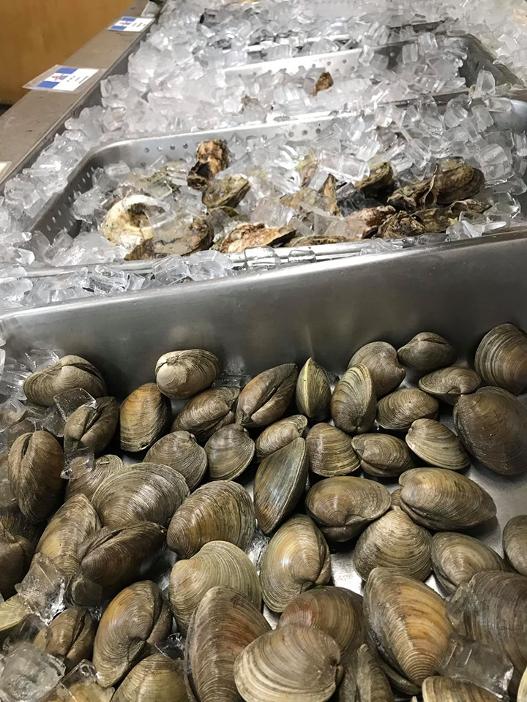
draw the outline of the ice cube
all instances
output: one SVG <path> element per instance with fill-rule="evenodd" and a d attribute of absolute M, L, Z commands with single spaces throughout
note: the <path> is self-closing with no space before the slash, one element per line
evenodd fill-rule
<path fill-rule="evenodd" d="M 88 405 L 94 408 L 96 407 L 96 400 L 87 391 L 81 388 L 75 388 L 63 391 L 53 397 L 53 401 L 61 416 L 65 421 L 77 409 L 82 405 Z"/>
<path fill-rule="evenodd" d="M 246 551 L 249 558 L 254 565 L 259 574 L 261 562 L 264 553 L 270 540 L 260 529 L 257 529 L 254 534 L 253 538 Z"/>
<path fill-rule="evenodd" d="M 473 91 L 473 98 L 484 97 L 495 94 L 496 88 L 496 81 L 494 75 L 488 70 L 483 69 L 479 71 Z"/>
<path fill-rule="evenodd" d="M 24 416 L 25 410 L 25 406 L 18 400 L 14 398 L 10 398 L 0 404 L 0 432 L 4 432 L 11 426 L 19 421 Z"/>
<path fill-rule="evenodd" d="M 95 465 L 95 459 L 93 450 L 87 447 L 82 447 L 66 453 L 64 459 L 64 467 L 61 473 L 61 478 L 70 480 L 78 478 L 80 476 L 92 471 Z"/>
<path fill-rule="evenodd" d="M 56 685 L 65 672 L 65 665 L 55 657 L 48 654 L 27 641 L 12 647 L 9 653 L 3 657 L 2 663 L 3 669 L 0 678 L 0 698 L 9 702 L 38 702 Z"/>
<path fill-rule="evenodd" d="M 32 559 L 30 568 L 21 583 L 15 586 L 17 592 L 27 604 L 30 610 L 41 618 L 44 622 L 48 623 L 60 612 L 65 608 L 64 598 L 67 584 L 66 577 L 58 568 L 51 559 L 38 552 Z"/>

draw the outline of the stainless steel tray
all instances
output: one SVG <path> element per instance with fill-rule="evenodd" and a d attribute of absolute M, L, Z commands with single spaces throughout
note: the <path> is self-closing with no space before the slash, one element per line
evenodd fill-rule
<path fill-rule="evenodd" d="M 88 358 L 100 368 L 108 379 L 111 394 L 122 397 L 140 384 L 152 380 L 155 363 L 160 354 L 171 349 L 205 347 L 217 353 L 228 373 L 253 373 L 286 361 L 302 362 L 311 355 L 331 371 L 342 372 L 355 349 L 370 341 L 382 338 L 399 346 L 420 330 L 433 330 L 449 338 L 463 357 L 471 358 L 482 335 L 493 326 L 506 320 L 527 328 L 527 241 L 506 237 L 496 241 L 470 242 L 455 248 L 442 247 L 434 252 L 412 251 L 408 255 L 392 254 L 378 257 L 372 270 L 370 257 L 326 262 L 316 266 L 305 266 L 216 281 L 213 296 L 207 283 L 194 283 L 178 287 L 95 301 L 82 301 L 11 313 L 0 316 L 0 328 L 7 341 L 8 353 L 16 355 L 33 348 L 56 348 Z M 498 507 L 498 522 L 479 532 L 482 539 L 501 552 L 501 527 L 514 515 L 527 512 L 527 476 L 506 479 L 476 465 L 468 473 L 492 493 Z M 358 589 L 359 583 L 347 551 L 333 554 L 334 583 Z"/>

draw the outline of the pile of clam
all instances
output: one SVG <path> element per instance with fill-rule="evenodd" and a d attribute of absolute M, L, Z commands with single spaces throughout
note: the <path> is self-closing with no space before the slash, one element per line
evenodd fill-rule
<path fill-rule="evenodd" d="M 109 394 L 101 373 L 88 360 L 70 355 L 28 377 L 24 384 L 29 414 L 14 427 L 7 462 L 9 495 L 1 497 L 0 528 L 0 633 L 12 653 L 20 638 L 62 662 L 65 672 L 92 665 L 90 680 L 69 675 L 43 699 L 161 702 L 388 702 L 399 698 L 436 702 L 489 702 L 500 699 L 527 700 L 527 513 L 510 519 L 503 531 L 503 558 L 476 536 L 497 529 L 495 500 L 464 472 L 475 458 L 480 475 L 495 473 L 514 491 L 518 475 L 527 471 L 527 410 L 517 396 L 527 388 L 527 335 L 510 323 L 489 330 L 477 348 L 473 369 L 456 363 L 456 351 L 447 340 L 432 332 L 419 333 L 398 350 L 385 341 L 372 342 L 356 351 L 342 377 L 335 379 L 311 357 L 301 368 L 291 362 L 261 371 L 242 387 L 221 383 L 220 360 L 208 350 L 175 350 L 158 358 L 154 382 L 139 386 L 120 404 Z M 37 407 L 66 406 L 71 406 L 60 428 L 36 429 L 28 419 Z M 334 583 L 333 562 L 343 554 L 363 582 L 362 595 Z M 54 619 L 42 614 L 48 591 L 56 591 L 57 579 L 63 584 L 64 599 Z M 183 643 L 179 657 L 170 644 L 176 636 Z M 453 430 L 442 422 L 453 407 Z M 92 452 L 95 464 L 81 460 Z"/>

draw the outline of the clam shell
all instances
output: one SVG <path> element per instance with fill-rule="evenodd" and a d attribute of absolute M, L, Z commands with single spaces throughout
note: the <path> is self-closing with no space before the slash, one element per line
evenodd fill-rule
<path fill-rule="evenodd" d="M 120 410 L 120 443 L 122 451 L 138 452 L 148 448 L 159 438 L 166 428 L 170 420 L 170 402 L 159 390 L 155 383 L 146 383 L 135 390 L 122 402 Z"/>
<path fill-rule="evenodd" d="M 234 663 L 239 654 L 253 641 L 270 630 L 269 625 L 258 609 L 247 599 L 228 587 L 212 587 L 204 596 L 191 620 L 186 640 L 185 657 L 188 684 L 196 702 L 233 702 L 239 699 L 234 678 Z"/>
<path fill-rule="evenodd" d="M 39 631 L 33 642 L 40 649 L 64 661 L 68 671 L 84 659 L 91 658 L 96 629 L 96 624 L 87 609 L 76 607 L 70 607 L 57 615 L 47 627 Z"/>
<path fill-rule="evenodd" d="M 95 464 L 93 469 L 78 473 L 71 477 L 68 481 L 66 489 L 66 499 L 78 494 L 84 494 L 90 501 L 97 488 L 108 476 L 118 472 L 124 471 L 125 467 L 122 459 L 117 456 L 109 454 L 96 459 Z"/>
<path fill-rule="evenodd" d="M 170 431 L 184 430 L 194 434 L 198 441 L 205 441 L 216 431 L 223 426 L 233 423 L 235 417 L 234 412 L 240 389 L 232 387 L 217 387 L 203 392 L 190 399 L 176 417 Z"/>
<path fill-rule="evenodd" d="M 375 568 L 370 574 L 365 587 L 364 596 L 364 612 L 371 635 L 382 657 L 387 664 L 386 672 L 393 681 L 400 685 L 399 675 L 414 687 L 416 692 L 426 678 L 436 673 L 447 649 L 452 627 L 447 616 L 446 603 L 433 590 L 422 583 L 410 578 L 395 574 L 384 568 Z"/>
<path fill-rule="evenodd" d="M 114 436 L 119 417 L 119 406 L 114 397 L 100 397 L 95 400 L 95 407 L 88 403 L 79 407 L 67 418 L 64 428 L 64 450 L 68 452 L 83 448 L 89 448 L 97 454 L 103 452 Z"/>
<path fill-rule="evenodd" d="M 500 387 L 517 395 L 525 391 L 527 387 L 527 335 L 513 324 L 502 324 L 491 329 L 483 338 L 476 351 L 475 360 L 475 368 L 483 380 L 485 384 Z"/>
<path fill-rule="evenodd" d="M 507 570 L 501 557 L 489 547 L 480 541 L 470 536 L 451 532 L 443 532 L 434 535 L 432 542 L 432 559 L 435 576 L 447 593 L 451 594 L 461 585 L 469 582 L 473 575 L 478 572 L 498 570 Z"/>
<path fill-rule="evenodd" d="M 309 358 L 301 369 L 298 376 L 296 387 L 296 404 L 299 411 L 311 420 L 321 420 L 326 419 L 329 415 L 330 409 L 331 389 L 329 379 L 327 373 L 324 368 L 311 358 Z"/>
<path fill-rule="evenodd" d="M 0 594 L 5 599 L 15 594 L 15 585 L 19 583 L 27 572 L 34 550 L 34 543 L 22 535 L 14 533 L 0 522 Z"/>
<path fill-rule="evenodd" d="M 188 487 L 182 475 L 172 468 L 147 462 L 130 465 L 121 472 L 112 474 L 101 483 L 93 495 L 92 502 L 99 515 L 104 526 L 115 529 L 133 525 L 139 522 L 150 521 L 166 526 L 174 513 L 189 494 Z"/>
<path fill-rule="evenodd" d="M 397 431 L 407 431 L 413 422 L 418 419 L 428 418 L 432 419 L 436 417 L 439 409 L 438 401 L 417 388 L 402 388 L 384 397 L 379 401 L 377 409 L 377 422 L 382 428 Z"/>
<path fill-rule="evenodd" d="M 507 476 L 521 474 L 527 470 L 527 433 L 525 429 L 527 422 L 527 409 L 517 398 L 506 391 L 497 388 L 485 387 L 473 394 L 460 397 L 454 408 L 454 422 L 460 438 L 467 449 L 477 460 L 496 473 Z"/>
<path fill-rule="evenodd" d="M 423 702 L 497 702 L 499 699 L 489 692 L 475 685 L 445 677 L 434 676 L 428 678 L 423 682 L 422 689 Z"/>
<path fill-rule="evenodd" d="M 276 422 L 265 428 L 256 440 L 256 453 L 258 458 L 261 459 L 282 448 L 298 438 L 302 438 L 307 428 L 308 423 L 306 417 L 302 415 L 292 415 Z"/>
<path fill-rule="evenodd" d="M 297 515 L 282 525 L 271 539 L 263 555 L 260 574 L 263 598 L 267 606 L 274 612 L 281 612 L 300 594 L 309 588 L 327 583 L 331 576 L 331 566 L 329 549 L 323 535 L 311 519 L 303 515 Z"/>
<path fill-rule="evenodd" d="M 346 588 L 329 586 L 323 586 L 301 593 L 292 600 L 283 611 L 279 621 L 279 626 L 296 625 L 311 627 L 321 630 L 333 638 L 340 647 L 342 658 L 349 658 L 365 640 L 365 626 L 362 609 L 362 597 Z"/>
<path fill-rule="evenodd" d="M 448 341 L 439 335 L 432 332 L 421 332 L 413 337 L 408 343 L 398 349 L 397 353 L 399 359 L 405 366 L 413 368 L 422 373 L 428 373 L 434 370 L 451 365 L 456 360 L 456 354 L 455 350 Z"/>
<path fill-rule="evenodd" d="M 241 475 L 252 462 L 255 452 L 255 443 L 251 438 L 247 430 L 236 424 L 231 424 L 217 430 L 206 443 L 205 448 L 210 476 L 214 480 L 233 480 Z"/>
<path fill-rule="evenodd" d="M 399 508 L 393 508 L 367 527 L 358 539 L 353 552 L 353 563 L 360 576 L 366 581 L 373 568 L 384 567 L 397 574 L 421 580 L 425 580 L 430 574 L 432 569 L 431 554 L 431 535 L 423 528 L 417 525 Z"/>
<path fill-rule="evenodd" d="M 469 394 L 475 392 L 481 384 L 481 379 L 477 373 L 471 369 L 457 366 L 451 366 L 434 371 L 420 378 L 418 385 L 421 390 L 449 404 L 453 405 L 461 395 Z"/>
<path fill-rule="evenodd" d="M 220 367 L 219 359 L 211 352 L 200 349 L 191 349 L 171 352 L 162 355 L 158 360 L 155 367 L 156 383 L 163 394 L 174 399 L 186 399 L 195 395 L 209 387 L 214 381 L 219 373 Z"/>
<path fill-rule="evenodd" d="M 256 517 L 260 527 L 265 534 L 269 534 L 273 530 L 290 515 L 303 495 L 308 475 L 308 462 L 306 442 L 299 438 L 265 458 L 259 466 L 255 476 L 254 493 L 254 504 Z"/>
<path fill-rule="evenodd" d="M 360 467 L 360 460 L 353 447 L 351 437 L 336 427 L 325 423 L 318 423 L 308 433 L 306 440 L 310 468 L 315 474 L 327 477 L 346 475 L 355 471 Z"/>
<path fill-rule="evenodd" d="M 517 702 L 527 702 L 527 666 L 520 681 L 517 698 Z"/>
<path fill-rule="evenodd" d="M 366 433 L 372 426 L 375 418 L 376 408 L 376 397 L 372 379 L 370 372 L 364 364 L 348 368 L 336 385 L 331 400 L 331 414 L 335 424 L 338 428 L 349 433 Z"/>
<path fill-rule="evenodd" d="M 365 473 L 377 477 L 396 477 L 405 471 L 413 467 L 413 461 L 409 450 L 405 442 L 398 438 L 388 434 L 374 433 L 366 433 L 352 438 L 352 445 L 360 459 L 360 467 Z"/>
<path fill-rule="evenodd" d="M 112 702 L 189 702 L 185 685 L 183 665 L 182 661 L 172 659 L 162 653 L 155 653 L 136 664 L 124 679 L 112 698 Z"/>
<path fill-rule="evenodd" d="M 63 357 L 55 364 L 33 373 L 24 380 L 23 388 L 26 396 L 29 401 L 41 406 L 53 406 L 54 396 L 67 390 L 84 389 L 95 398 L 106 394 L 106 387 L 101 374 L 92 364 L 82 357 L 72 355 L 68 355 Z"/>
<path fill-rule="evenodd" d="M 308 512 L 318 524 L 326 537 L 335 541 L 346 541 L 354 537 L 369 523 L 377 519 L 390 508 L 390 495 L 387 489 L 380 484 L 363 478 L 348 476 L 339 476 L 322 480 L 311 487 L 307 494 L 305 504 Z"/>
<path fill-rule="evenodd" d="M 8 599 L 0 603 L 0 637 L 2 639 L 22 623 L 27 616 L 31 614 L 31 610 L 27 602 L 20 595 L 16 594 Z"/>
<path fill-rule="evenodd" d="M 93 662 L 96 669 L 99 683 L 104 687 L 112 686 L 125 676 L 137 659 L 147 651 L 149 646 L 160 642 L 169 635 L 171 627 L 171 615 L 158 587 L 152 581 L 140 581 L 126 588 L 110 601 L 103 613 L 96 633 L 93 651 Z"/>
<path fill-rule="evenodd" d="M 416 522 L 434 530 L 463 530 L 485 522 L 496 516 L 496 506 L 491 496 L 474 481 L 458 473 L 438 468 L 416 468 L 405 472 L 399 477 L 399 483 L 402 487 L 401 498 L 401 507 Z"/>
<path fill-rule="evenodd" d="M 331 637 L 317 629 L 291 625 L 282 627 L 261 636 L 247 646 L 237 658 L 234 665 L 234 675 L 237 688 L 245 702 L 282 702 L 286 699 L 292 702 L 323 702 L 329 699 L 336 689 L 343 672 L 340 663 L 340 652 L 337 644 Z"/>
<path fill-rule="evenodd" d="M 169 593 L 171 607 L 180 631 L 186 632 L 192 615 L 204 596 L 212 587 L 219 586 L 227 587 L 245 596 L 257 610 L 261 610 L 262 596 L 261 589 L 255 567 L 244 552 L 233 544 L 223 541 L 211 541 L 203 546 L 198 553 L 187 560 L 180 560 L 175 563 L 170 574 Z"/>
<path fill-rule="evenodd" d="M 406 370 L 400 365 L 395 348 L 389 343 L 382 341 L 378 341 L 367 344 L 359 349 L 352 357 L 350 361 L 349 366 L 363 365 L 367 367 L 370 373 L 377 398 L 381 397 L 393 391 L 399 386 L 406 376 Z"/>
<path fill-rule="evenodd" d="M 405 438 L 407 445 L 423 462 L 431 465 L 453 470 L 462 470 L 470 465 L 470 459 L 458 438 L 450 429 L 439 422 L 431 419 L 420 419 L 413 422 Z"/>
<path fill-rule="evenodd" d="M 170 523 L 167 534 L 167 543 L 170 549 L 176 551 L 181 558 L 189 558 L 199 551 L 209 541 L 228 541 L 245 550 L 251 541 L 255 527 L 255 520 L 253 504 L 246 490 L 237 483 L 226 481 L 215 481 L 199 487 L 176 511 Z"/>
<path fill-rule="evenodd" d="M 503 547 L 505 555 L 515 570 L 521 574 L 527 576 L 527 515 L 518 515 L 507 522 L 503 532 Z"/>
<path fill-rule="evenodd" d="M 377 659 L 365 643 L 358 649 L 353 668 L 356 680 L 356 686 L 360 702 L 394 702 L 394 698 L 389 681 L 379 664 Z M 341 702 L 348 702 L 345 698 Z"/>
<path fill-rule="evenodd" d="M 156 463 L 169 466 L 177 470 L 184 478 L 191 491 L 197 487 L 203 478 L 207 468 L 207 457 L 205 451 L 197 442 L 194 436 L 186 431 L 176 431 L 168 434 L 158 440 L 149 450 L 145 456 L 145 462 Z"/>
<path fill-rule="evenodd" d="M 298 372 L 297 366 L 291 362 L 267 370 L 252 378 L 242 390 L 239 397 L 236 413 L 237 422 L 248 427 L 264 427 L 280 419 L 289 405 L 295 391 Z"/>

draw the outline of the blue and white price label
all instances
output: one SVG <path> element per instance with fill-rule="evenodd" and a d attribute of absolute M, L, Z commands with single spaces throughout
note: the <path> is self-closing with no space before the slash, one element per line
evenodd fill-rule
<path fill-rule="evenodd" d="M 126 32 L 143 32 L 154 20 L 154 18 L 147 18 L 127 16 L 123 16 L 117 21 L 109 27 L 109 31 Z"/>
<path fill-rule="evenodd" d="M 99 71 L 99 69 L 91 68 L 84 68 L 65 66 L 54 66 L 53 68 L 42 74 L 32 81 L 24 86 L 29 89 L 62 92 L 75 92 L 87 81 L 94 77 Z"/>

